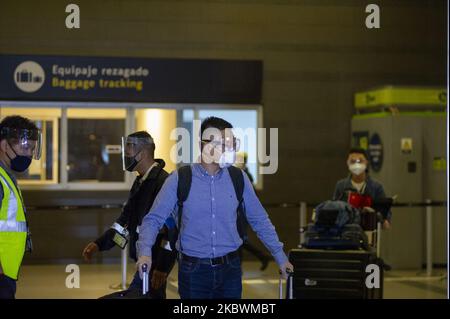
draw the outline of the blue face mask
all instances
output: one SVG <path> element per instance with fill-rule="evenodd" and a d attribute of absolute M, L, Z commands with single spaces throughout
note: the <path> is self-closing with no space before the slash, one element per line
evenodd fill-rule
<path fill-rule="evenodd" d="M 10 160 L 11 162 L 10 166 L 12 170 L 16 171 L 17 172 L 23 172 L 28 169 L 32 161 L 32 158 L 28 156 L 18 155 L 15 151 L 10 144 L 10 147 L 16 156 L 15 157 L 11 159 L 8 154 L 6 154 Z"/>

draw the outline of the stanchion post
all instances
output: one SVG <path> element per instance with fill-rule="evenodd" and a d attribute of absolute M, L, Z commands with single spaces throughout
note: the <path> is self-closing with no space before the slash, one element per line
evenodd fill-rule
<path fill-rule="evenodd" d="M 128 248 L 128 243 L 121 252 L 121 261 L 122 279 L 122 283 L 121 281 L 122 288 L 123 290 L 127 289 L 126 280 L 127 282 L 127 266 Z"/>
<path fill-rule="evenodd" d="M 118 284 L 114 285 L 110 285 L 110 289 L 119 290 L 126 290 L 127 288 L 127 268 L 128 248 L 129 250 L 128 243 L 121 251 L 121 282 Z"/>
<path fill-rule="evenodd" d="M 376 241 L 376 252 L 377 258 L 380 258 L 381 254 L 381 237 L 382 225 L 382 221 L 378 220 L 377 221 Z"/>
<path fill-rule="evenodd" d="M 280 300 L 283 299 L 283 279 L 281 274 L 280 273 L 279 284 L 279 298 Z"/>
<path fill-rule="evenodd" d="M 427 198 L 426 203 L 427 203 L 426 210 L 426 274 L 428 277 L 432 276 L 433 266 L 433 234 L 432 215 L 432 211 L 431 200 Z"/>

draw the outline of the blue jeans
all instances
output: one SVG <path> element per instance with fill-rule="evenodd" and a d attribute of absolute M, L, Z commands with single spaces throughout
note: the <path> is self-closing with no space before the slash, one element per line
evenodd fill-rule
<path fill-rule="evenodd" d="M 178 280 L 178 290 L 181 299 L 240 299 L 242 292 L 242 275 L 240 257 L 234 257 L 227 263 L 213 266 L 202 262 L 189 262 L 181 258 L 179 259 Z"/>

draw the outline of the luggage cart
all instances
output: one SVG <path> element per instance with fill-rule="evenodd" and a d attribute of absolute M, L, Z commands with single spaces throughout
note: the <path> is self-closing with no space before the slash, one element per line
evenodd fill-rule
<path fill-rule="evenodd" d="M 286 281 L 286 299 L 339 299 L 343 298 L 362 299 L 379 299 L 383 298 L 384 263 L 380 257 L 381 247 L 382 214 L 374 210 L 368 210 L 361 213 L 361 226 L 370 240 L 368 249 L 348 250 L 307 249 L 300 243 L 298 249 L 290 250 L 289 259 L 294 266 L 294 272 L 289 275 Z M 368 287 L 366 280 L 368 275 L 367 270 L 369 265 L 376 265 L 379 273 L 378 284 L 373 287 Z M 283 294 L 282 280 L 280 276 L 279 293 L 281 299 Z M 307 230 L 306 225 L 301 225 L 300 231 L 301 235 Z"/>

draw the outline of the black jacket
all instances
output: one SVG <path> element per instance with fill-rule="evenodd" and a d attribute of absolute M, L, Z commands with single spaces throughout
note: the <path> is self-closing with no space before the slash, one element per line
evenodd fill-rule
<path fill-rule="evenodd" d="M 373 200 L 377 200 L 386 198 L 386 196 L 382 184 L 369 176 L 367 176 L 366 181 L 366 185 L 363 194 L 365 195 L 369 195 Z M 351 175 L 346 178 L 342 179 L 337 182 L 333 196 L 333 200 L 346 200 L 346 192 L 350 190 L 356 192 L 356 190 L 353 186 L 351 180 Z M 388 210 L 382 212 L 385 219 L 391 221 L 392 214 L 389 208 Z"/>
<path fill-rule="evenodd" d="M 163 169 L 165 165 L 164 161 L 160 159 L 156 159 L 159 165 L 153 168 L 144 182 L 140 186 L 139 182 L 140 178 L 139 175 L 134 182 L 130 192 L 129 197 L 122 210 L 122 212 L 116 222 L 122 226 L 126 226 L 130 234 L 129 249 L 129 256 L 137 262 L 136 244 L 138 237 L 137 228 L 141 223 L 144 217 L 149 211 L 155 199 L 165 180 L 169 174 Z M 162 230 L 158 235 L 155 243 L 152 249 L 152 255 L 153 259 L 152 268 L 164 272 L 169 273 L 173 266 L 176 260 L 176 252 L 174 252 L 161 248 L 161 243 L 163 239 L 168 241 L 166 228 L 164 226 Z M 109 229 L 95 241 L 101 251 L 110 249 L 116 245 L 112 239 L 115 233 L 115 229 Z"/>

